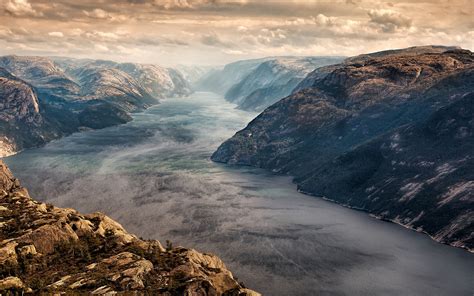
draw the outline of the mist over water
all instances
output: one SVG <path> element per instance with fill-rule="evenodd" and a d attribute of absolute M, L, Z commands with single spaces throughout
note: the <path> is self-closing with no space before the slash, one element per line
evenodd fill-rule
<path fill-rule="evenodd" d="M 102 211 L 119 221 L 129 231 L 146 238 L 153 238 L 216 254 L 222 258 L 235 275 L 249 287 L 269 295 L 472 295 L 474 291 L 474 255 L 465 251 L 435 243 L 426 236 L 405 229 L 399 226 L 370 218 L 367 214 L 348 209 L 320 199 L 299 194 L 289 178 L 248 167 L 231 167 L 211 162 L 209 157 L 219 144 L 245 126 L 257 114 L 236 110 L 233 105 L 216 95 L 208 93 L 197 93 L 187 99 L 169 99 L 143 113 L 133 115 L 135 120 L 125 125 L 76 134 L 51 143 L 42 148 L 28 150 L 5 160 L 17 177 L 21 179 L 34 198 L 63 207 L 72 207 L 84 212 Z"/>

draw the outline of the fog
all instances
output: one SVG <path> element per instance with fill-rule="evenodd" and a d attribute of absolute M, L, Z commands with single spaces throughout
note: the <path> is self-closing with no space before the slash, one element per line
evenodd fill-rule
<path fill-rule="evenodd" d="M 323 200 L 298 193 L 288 177 L 276 176 L 264 171 L 248 167 L 231 167 L 210 162 L 209 157 L 221 142 L 246 125 L 256 114 L 237 110 L 218 96 L 207 93 L 198 93 L 187 99 L 169 99 L 143 113 L 133 115 L 135 120 L 127 124 L 102 130 L 84 132 L 53 142 L 41 148 L 28 150 L 5 160 L 17 177 L 21 179 L 34 198 L 63 207 L 72 207 L 86 213 L 101 211 L 113 217 L 131 232 L 143 237 L 172 241 L 174 245 L 182 245 L 220 256 L 237 277 L 249 287 L 270 295 L 473 295 L 474 256 L 465 251 L 433 242 L 426 236 L 389 223 L 376 220 L 364 213 L 351 210 Z"/>

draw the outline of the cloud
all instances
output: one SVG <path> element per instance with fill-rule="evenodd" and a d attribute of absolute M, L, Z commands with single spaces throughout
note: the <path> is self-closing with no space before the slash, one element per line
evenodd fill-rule
<path fill-rule="evenodd" d="M 172 8 L 176 8 L 174 7 L 183 8 L 192 8 L 197 6 L 214 2 L 215 3 L 216 1 L 196 0 L 158 0 L 154 2 L 161 5 L 164 5 L 167 9 Z"/>
<path fill-rule="evenodd" d="M 389 48 L 411 46 L 432 43 L 459 46 L 473 50 L 472 39 L 473 21 L 466 7 L 470 7 L 472 0 L 454 0 L 447 4 L 438 0 L 393 0 L 387 1 L 349 0 L 326 1 L 322 0 L 159 0 L 55 0 L 0 0 L 0 54 L 42 54 L 57 55 L 64 54 L 132 61 L 164 63 L 168 65 L 176 63 L 200 63 L 219 64 L 247 58 L 255 58 L 267 55 L 327 55 L 352 55 Z M 108 47 L 108 52 L 95 50 L 95 43 Z M 218 50 L 209 55 L 210 46 Z M 54 32 L 63 33 L 63 39 L 57 34 L 48 34 Z"/>
<path fill-rule="evenodd" d="M 410 18 L 403 15 L 397 12 L 391 10 L 381 9 L 373 9 L 368 12 L 371 22 L 377 24 L 381 26 L 384 32 L 394 32 L 398 29 L 403 28 L 407 28 L 411 27 L 412 21 Z"/>
<path fill-rule="evenodd" d="M 95 31 L 91 32 L 85 33 L 86 37 L 91 38 L 95 40 L 107 41 L 108 40 L 117 40 L 120 38 L 118 34 L 110 32 Z"/>
<path fill-rule="evenodd" d="M 97 8 L 91 11 L 87 11 L 85 10 L 82 12 L 87 16 L 92 18 L 101 19 L 106 19 L 111 18 L 111 15 L 107 12 L 104 10 Z"/>
<path fill-rule="evenodd" d="M 64 35 L 62 32 L 58 32 L 54 31 L 56 32 L 49 32 L 48 35 L 53 37 L 57 37 L 61 38 L 65 36 Z"/>
<path fill-rule="evenodd" d="M 209 46 L 222 47 L 228 48 L 233 46 L 232 43 L 221 40 L 221 39 L 215 32 L 207 34 L 201 36 L 201 43 Z"/>
<path fill-rule="evenodd" d="M 98 43 L 94 45 L 94 49 L 101 52 L 108 52 L 109 50 L 109 49 L 106 45 L 100 44 L 99 45 Z"/>
<path fill-rule="evenodd" d="M 35 11 L 31 5 L 28 1 L 29 0 L 8 0 L 4 6 L 4 10 L 9 14 L 16 16 L 38 16 L 41 14 L 36 11 Z"/>

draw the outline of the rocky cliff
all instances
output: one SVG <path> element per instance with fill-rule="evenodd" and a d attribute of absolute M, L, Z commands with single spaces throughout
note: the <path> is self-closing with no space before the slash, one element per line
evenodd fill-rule
<path fill-rule="evenodd" d="M 119 224 L 103 214 L 99 213 L 84 215 L 72 209 L 59 208 L 33 200 L 1 160 L 0 163 L 0 293 L 16 293 L 39 294 L 43 293 L 96 294 L 128 294 L 132 291 L 157 295 L 240 295 L 256 296 L 260 294 L 246 288 L 234 278 L 232 274 L 218 257 L 182 247 L 174 247 L 168 242 L 165 249 L 157 240 L 143 240 L 129 233 Z"/>
<path fill-rule="evenodd" d="M 49 139 L 55 138 L 62 135 L 63 131 L 44 118 L 44 112 L 38 97 L 37 91 L 28 83 L 14 76 L 4 69 L 0 67 L 0 156 L 4 156 L 9 155 L 17 151 L 30 146 L 44 143 Z"/>
<path fill-rule="evenodd" d="M 292 175 L 301 190 L 312 195 L 322 196 L 351 207 L 355 207 L 415 229 L 426 232 L 439 241 L 473 250 L 474 246 L 472 213 L 474 192 L 472 185 L 472 124 L 474 120 L 472 111 L 474 83 L 474 56 L 469 50 L 436 47 L 432 50 L 426 47 L 421 50 L 415 48 L 369 55 L 346 62 L 325 72 L 300 90 L 268 108 L 245 128 L 220 146 L 212 157 L 214 161 L 262 167 L 273 171 Z"/>

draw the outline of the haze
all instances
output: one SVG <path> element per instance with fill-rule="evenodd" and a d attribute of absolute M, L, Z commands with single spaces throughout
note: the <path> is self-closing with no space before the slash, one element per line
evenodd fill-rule
<path fill-rule="evenodd" d="M 441 1 L 376 1 L 354 0 L 333 1 L 301 0 L 286 1 L 224 0 L 125 0 L 83 1 L 61 0 L 56 1 L 38 0 L 0 0 L 0 56 L 9 54 L 83 57 L 168 65 L 185 64 L 216 65 L 249 58 L 284 55 L 342 55 L 346 56 L 386 49 L 428 44 L 454 45 L 473 50 L 474 23 L 472 18 L 473 2 L 469 0 Z"/>

